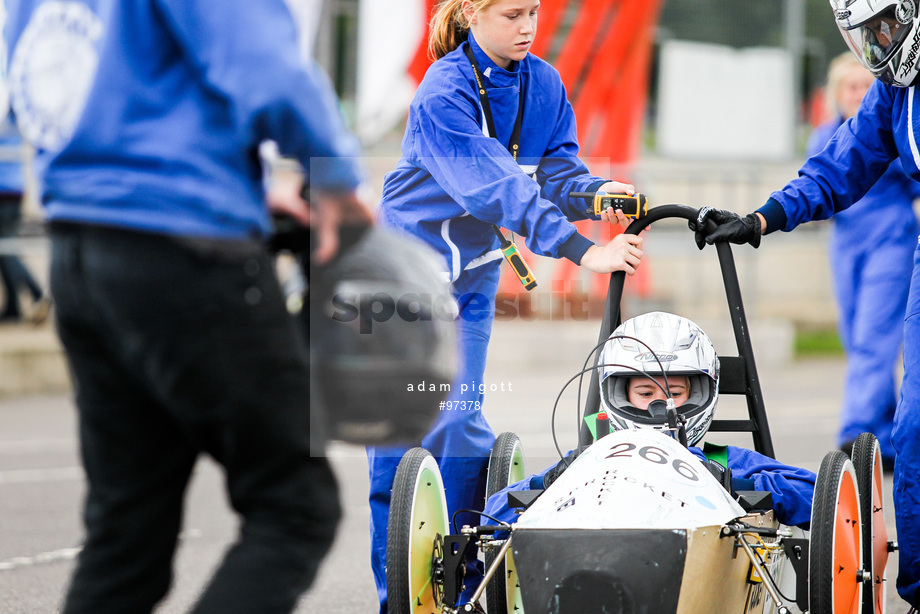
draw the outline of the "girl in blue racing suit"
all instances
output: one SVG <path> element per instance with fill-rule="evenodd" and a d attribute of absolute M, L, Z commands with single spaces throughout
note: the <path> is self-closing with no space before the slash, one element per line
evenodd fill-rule
<path fill-rule="evenodd" d="M 593 219 L 626 222 L 622 214 L 605 211 L 600 218 L 586 215 L 584 200 L 567 196 L 571 192 L 634 192 L 634 187 L 593 176 L 579 159 L 574 115 L 558 73 L 548 64 L 528 52 L 536 33 L 538 0 L 448 0 L 440 4 L 433 18 L 428 49 L 438 59 L 429 69 L 411 104 L 399 164 L 386 178 L 378 221 L 424 239 L 444 256 L 444 268 L 460 306 L 458 325 L 463 367 L 434 426 L 420 444 L 437 458 L 445 482 L 449 513 L 466 508 L 480 509 L 483 501 L 485 468 L 495 436 L 482 414 L 482 383 L 502 255 L 494 225 L 521 235 L 532 252 L 557 258 L 563 257 L 601 274 L 621 269 L 632 275 L 641 257 L 641 237 L 622 235 L 599 247 L 578 233 L 570 220 Z M 372 564 L 382 612 L 387 610 L 385 569 L 387 524 L 392 483 L 404 448 L 370 448 L 369 452 Z M 471 560 L 466 591 L 473 591 L 482 573 Z"/>

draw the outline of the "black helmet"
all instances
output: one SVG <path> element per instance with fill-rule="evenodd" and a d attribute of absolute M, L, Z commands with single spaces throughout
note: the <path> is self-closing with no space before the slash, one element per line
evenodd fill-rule
<path fill-rule="evenodd" d="M 344 238 L 341 253 L 329 266 L 309 268 L 309 309 L 301 313 L 301 320 L 307 327 L 311 358 L 311 427 L 316 428 L 318 419 L 324 419 L 328 438 L 353 443 L 375 445 L 418 442 L 434 420 L 458 370 L 455 321 L 459 311 L 439 263 L 443 258 L 421 241 L 376 227 L 365 230 L 351 247 Z"/>

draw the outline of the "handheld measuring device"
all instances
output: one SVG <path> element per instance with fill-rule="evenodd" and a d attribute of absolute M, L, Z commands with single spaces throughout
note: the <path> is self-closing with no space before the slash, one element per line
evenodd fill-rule
<path fill-rule="evenodd" d="M 519 279 L 526 290 L 530 291 L 538 285 L 532 272 L 512 241 L 508 240 L 497 226 L 492 225 L 493 230 L 499 238 L 500 242 L 500 248 L 503 255 L 510 265 L 512 270 Z"/>
<path fill-rule="evenodd" d="M 611 207 L 616 210 L 621 210 L 626 217 L 636 219 L 642 217 L 647 213 L 648 205 L 648 199 L 644 194 L 638 193 L 631 195 L 619 193 L 608 193 L 601 190 L 595 193 L 581 192 L 570 192 L 568 196 L 578 198 L 593 198 L 593 208 L 585 209 L 585 214 L 599 216 L 605 210 Z"/>

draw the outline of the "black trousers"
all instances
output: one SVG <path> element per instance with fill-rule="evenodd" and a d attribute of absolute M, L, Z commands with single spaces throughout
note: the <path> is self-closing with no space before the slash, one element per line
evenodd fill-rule
<path fill-rule="evenodd" d="M 336 482 L 326 459 L 309 452 L 309 381 L 306 345 L 287 313 L 269 256 L 258 242 L 190 241 L 90 226 L 53 224 L 51 288 L 56 304 L 57 326 L 72 369 L 79 419 L 81 451 L 88 481 L 85 515 L 86 539 L 64 605 L 65 614 L 149 613 L 168 591 L 187 484 L 199 453 L 207 453 L 224 467 L 229 501 L 241 517 L 240 536 L 223 560 L 193 611 L 197 613 L 243 614 L 290 612 L 315 576 L 319 563 L 331 546 L 340 513 Z"/>

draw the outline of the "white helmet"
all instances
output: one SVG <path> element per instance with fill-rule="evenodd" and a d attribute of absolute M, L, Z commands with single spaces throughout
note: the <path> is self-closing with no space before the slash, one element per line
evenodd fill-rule
<path fill-rule="evenodd" d="M 627 383 L 630 378 L 638 376 L 688 376 L 690 384 L 689 399 L 676 410 L 685 418 L 688 444 L 693 446 L 705 435 L 711 423 L 718 398 L 719 361 L 711 340 L 696 324 L 686 318 L 663 312 L 652 312 L 629 319 L 618 327 L 609 338 L 602 351 L 600 385 L 602 407 L 607 410 L 612 430 L 648 428 L 663 430 L 668 428 L 666 419 L 655 417 L 648 411 L 637 408 L 628 402 Z M 640 339 L 644 344 L 629 338 Z"/>
<path fill-rule="evenodd" d="M 918 76 L 918 54 L 920 50 L 920 30 L 917 26 L 919 17 L 915 0 L 829 0 L 834 11 L 835 21 L 845 41 L 863 65 L 877 78 L 887 84 L 899 87 L 910 87 Z"/>

